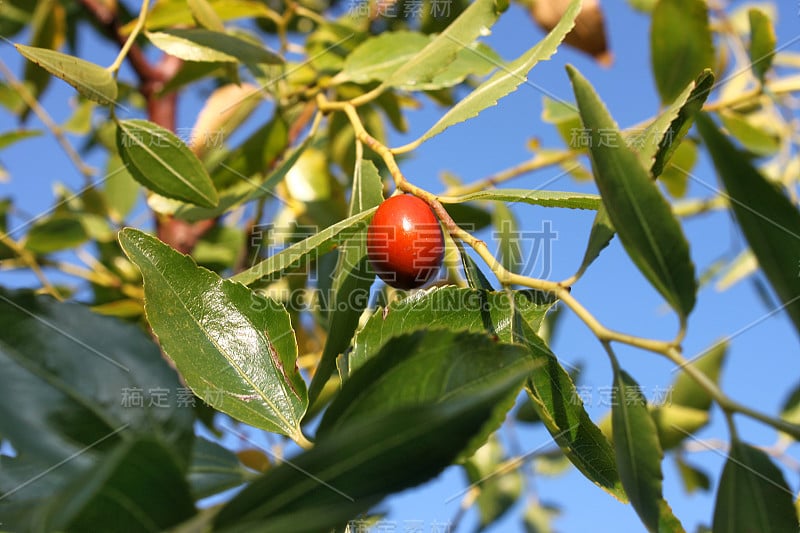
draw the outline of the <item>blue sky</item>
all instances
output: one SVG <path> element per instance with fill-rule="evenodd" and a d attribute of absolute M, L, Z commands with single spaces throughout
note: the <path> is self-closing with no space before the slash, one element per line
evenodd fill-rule
<path fill-rule="evenodd" d="M 443 188 L 438 177 L 442 171 L 452 172 L 468 183 L 514 165 L 530 157 L 526 142 L 535 137 L 544 146 L 563 147 L 553 127 L 540 120 L 542 96 L 548 94 L 572 101 L 572 92 L 563 65 L 573 63 L 593 84 L 622 128 L 635 124 L 658 113 L 659 103 L 649 64 L 649 17 L 634 11 L 623 1 L 605 2 L 606 21 L 615 62 L 610 68 L 601 67 L 575 51 L 562 47 L 550 62 L 539 63 L 530 74 L 529 82 L 472 121 L 455 126 L 424 144 L 400 165 L 408 179 L 435 192 Z M 738 401 L 767 412 L 776 413 L 788 392 L 798 382 L 797 335 L 782 312 L 762 320 L 768 312 L 748 280 L 722 293 L 710 285 L 701 290 L 684 345 L 686 357 L 696 356 L 720 338 L 736 332 L 722 377 L 723 389 Z M 662 339 L 672 338 L 678 325 L 660 297 L 639 274 L 616 239 L 573 289 L 573 294 L 605 325 L 630 333 Z M 45 135 L 0 152 L 0 159 L 10 172 L 11 182 L 0 185 L 0 197 L 11 196 L 21 211 L 32 215 L 47 209 L 53 202 L 52 183 L 57 180 L 77 190 L 83 181 L 51 138 Z M 562 506 L 563 516 L 555 523 L 558 531 L 642 531 L 637 515 L 573 471 L 556 478 L 536 477 L 527 495 Z M 391 510 L 384 524 L 386 531 L 402 531 L 411 524 L 422 524 L 426 533 L 448 522 L 456 514 L 465 482 L 462 470 L 454 466 L 433 482 L 388 499 L 381 507 Z M 581 260 L 592 219 L 591 213 L 514 205 L 522 229 L 538 229 L 549 220 L 559 239 L 553 243 L 551 279 L 562 279 L 572 274 Z M 611 369 L 599 343 L 575 316 L 566 313 L 553 349 L 566 364 L 584 363 L 581 383 L 596 393 L 586 407 L 596 421 L 609 409 L 598 400 L 602 389 L 611 385 Z M 664 461 L 665 495 L 688 531 L 700 523 L 710 524 L 717 478 L 725 458 L 718 451 L 691 453 L 689 459 L 712 475 L 712 492 L 685 496 L 671 459 Z M 720 257 L 733 258 L 745 244 L 727 212 L 716 212 L 683 223 L 699 273 Z M 523 10 L 513 5 L 486 40 L 505 59 L 515 58 L 543 36 Z M 646 395 L 668 387 L 675 375 L 669 362 L 649 353 L 618 346 L 622 366 L 638 381 Z M 390 144 L 398 145 L 420 136 L 444 110 L 428 103 L 408 115 L 411 131 L 405 136 L 394 134 Z M 798 5 L 785 1 L 779 3 L 778 44 L 785 44 L 800 36 Z M 56 79 L 42 102 L 58 123 L 64 121 L 70 112 L 63 102 L 73 96 L 70 88 Z M 554 444 L 545 430 L 517 425 L 513 431 L 522 453 Z M 689 195 L 706 198 L 718 182 L 705 157 L 694 170 Z M 775 442 L 775 431 L 738 416 L 740 432 L 751 444 L 769 446 Z M 117 51 L 101 45 L 86 27 L 87 38 L 78 54 L 101 65 L 111 63 Z M 508 186 L 535 189 L 559 175 L 552 169 L 520 177 Z M 711 424 L 699 434 L 702 439 L 728 439 L 719 410 L 713 410 Z M 198 99 L 188 98 L 181 103 L 179 126 L 190 127 L 198 110 Z M 551 189 L 593 191 L 592 183 L 577 183 L 566 175 L 546 186 Z M 523 510 L 519 504 L 493 531 L 521 531 L 520 518 Z M 18 73 L 23 62 L 8 44 L 1 44 L 0 57 Z M 5 286 L 33 284 L 31 276 L 2 272 L 0 282 Z M 469 531 L 475 523 L 476 512 L 467 513 L 459 531 Z M 798 491 L 798 476 L 785 471 L 792 490 Z M 798 459 L 800 450 L 796 444 L 788 452 Z M 5 130 L 10 117 L 0 110 Z M 102 161 L 89 158 L 89 162 L 102 168 Z M 133 79 L 126 68 L 121 77 Z M 797 43 L 788 49 L 799 52 Z"/>

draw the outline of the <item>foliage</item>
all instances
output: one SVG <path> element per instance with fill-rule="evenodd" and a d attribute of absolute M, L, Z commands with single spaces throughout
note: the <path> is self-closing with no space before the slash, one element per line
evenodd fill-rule
<path fill-rule="evenodd" d="M 664 496 L 662 459 L 673 457 L 688 493 L 712 487 L 710 475 L 687 460 L 693 442 L 718 406 L 730 431 L 726 463 L 719 475 L 715 508 L 707 514 L 715 531 L 795 531 L 798 526 L 796 499 L 773 457 L 741 435 L 733 415 L 748 417 L 778 431 L 777 456 L 800 437 L 797 390 L 777 416 L 734 401 L 718 384 L 730 342 L 721 341 L 695 362 L 681 350 L 703 287 L 714 275 L 699 274 L 683 220 L 713 210 L 729 210 L 748 247 L 740 256 L 716 267 L 727 284 L 760 271 L 800 334 L 800 214 L 797 197 L 797 136 L 787 118 L 800 87 L 797 54 L 782 53 L 770 9 L 713 11 L 701 0 L 629 1 L 650 18 L 652 76 L 662 108 L 635 128 L 621 129 L 586 75 L 567 65 L 576 104 L 545 98 L 542 121 L 554 125 L 566 146 L 548 149 L 534 144 L 531 159 L 473 184 L 448 177 L 445 190 L 435 195 L 402 174 L 403 156 L 489 109 L 526 82 L 531 70 L 568 44 L 609 62 L 603 16 L 597 1 L 519 2 L 547 32 L 517 57 L 503 60 L 484 39 L 509 8 L 507 0 L 454 1 L 442 12 L 429 0 L 418 13 L 402 2 L 369 1 L 347 11 L 335 1 L 169 0 L 135 7 L 97 0 L 10 1 L 0 4 L 0 32 L 26 62 L 20 78 L 0 59 L 0 105 L 21 124 L 0 132 L 0 150 L 43 134 L 52 135 L 86 183 L 78 192 L 56 184 L 57 203 L 45 213 L 16 226 L 13 200 L 0 199 L 0 267 L 31 272 L 39 286 L 0 292 L 0 528 L 18 531 L 341 531 L 374 518 L 380 501 L 458 464 L 469 484 L 461 507 L 476 507 L 481 530 L 499 521 L 525 496 L 534 469 L 559 474 L 571 464 L 589 481 L 632 508 L 648 531 L 684 531 Z M 445 265 L 435 286 L 405 293 L 377 283 L 367 258 L 366 229 L 376 208 L 391 191 L 419 196 L 435 211 L 446 237 Z M 572 292 L 616 234 L 631 262 L 674 313 L 679 327 L 666 342 L 609 329 Z M 510 204 L 594 212 L 585 254 L 572 277 L 558 282 L 526 275 L 518 253 L 518 224 Z M 606 352 L 616 397 L 608 419 L 594 422 L 580 398 L 578 375 L 558 359 L 553 329 L 568 310 L 584 323 Z M 665 357 L 679 368 L 671 404 L 653 406 L 613 350 L 620 344 Z M 598 193 L 501 187 L 506 181 L 549 167 L 561 167 L 578 181 L 591 177 Z M 542 425 L 556 445 L 533 455 L 516 457 L 501 430 L 517 404 L 516 422 Z M 441 105 L 441 117 L 411 143 L 391 148 L 389 131 L 407 132 L 412 110 L 424 101 Z M 709 199 L 686 198 L 692 165 L 709 155 L 724 190 Z M 42 103 L 52 76 L 75 88 L 73 115 L 59 124 Z M 558 506 L 533 498 L 522 514 L 527 531 L 547 531 L 558 518 Z M 107 68 L 78 56 L 88 32 L 95 31 L 117 57 Z M 177 126 L 177 100 L 202 98 L 196 124 L 188 137 Z M 54 270 L 79 278 L 75 285 L 55 285 L 48 280 Z M 498 258 L 477 232 L 494 226 Z M 225 445 L 231 434 L 248 447 Z M 105 174 L 85 162 L 103 160 Z M 37 120 L 43 131 L 24 126 Z"/>

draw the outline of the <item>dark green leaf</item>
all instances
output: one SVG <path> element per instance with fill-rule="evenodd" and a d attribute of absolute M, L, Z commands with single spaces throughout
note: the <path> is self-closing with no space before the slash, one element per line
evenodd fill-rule
<path fill-rule="evenodd" d="M 470 288 L 475 289 L 490 291 L 494 290 L 491 284 L 483 273 L 480 268 L 468 253 L 464 246 L 460 241 L 456 241 L 456 243 L 462 262 L 463 269 Z"/>
<path fill-rule="evenodd" d="M 543 318 L 553 301 L 542 293 L 533 291 L 491 292 L 449 287 L 430 289 L 408 298 L 392 302 L 388 307 L 377 310 L 356 336 L 354 349 L 349 358 L 350 372 L 354 371 L 379 351 L 388 340 L 402 334 L 430 328 L 445 329 L 455 331 L 486 332 L 498 336 L 501 341 L 509 342 L 513 340 L 509 319 L 510 313 L 515 310 L 535 329 L 539 327 Z"/>
<path fill-rule="evenodd" d="M 713 531 L 717 533 L 746 533 L 755 532 L 764 533 L 798 531 L 799 524 L 793 500 L 794 496 L 787 484 L 782 473 L 764 452 L 739 441 L 734 441 L 720 479 L 713 521 Z"/>
<path fill-rule="evenodd" d="M 370 287 L 375 279 L 368 265 L 366 242 L 366 232 L 359 232 L 343 243 L 340 249 L 332 286 L 333 293 L 330 299 L 330 320 L 329 333 L 309 389 L 309 400 L 312 405 L 336 368 L 336 358 L 349 347 L 361 316 L 368 304 Z M 381 178 L 375 165 L 370 160 L 359 160 L 354 170 L 353 190 L 348 213 L 351 217 L 361 213 L 368 212 L 379 205 L 383 200 Z"/>
<path fill-rule="evenodd" d="M 687 242 L 679 223 L 647 171 L 641 165 L 636 154 L 625 145 L 615 123 L 587 80 L 574 68 L 568 67 L 582 119 L 591 136 L 591 152 L 595 178 L 610 219 L 630 257 L 646 277 L 683 319 L 689 315 L 695 304 L 697 285 Z"/>
<path fill-rule="evenodd" d="M 731 207 L 746 238 L 768 280 L 784 305 L 796 328 L 800 333 L 800 278 L 797 274 L 798 262 L 800 255 L 800 213 L 796 207 L 777 187 L 765 179 L 746 157 L 716 127 L 707 115 L 699 115 L 697 121 L 699 130 L 711 154 L 714 164 L 730 198 Z"/>
<path fill-rule="evenodd" d="M 448 213 L 459 226 L 471 232 L 478 231 L 487 227 L 492 223 L 492 215 L 485 209 L 479 205 L 467 203 L 455 203 L 453 204 L 444 204 L 445 209 Z"/>
<path fill-rule="evenodd" d="M 168 29 L 158 32 L 146 32 L 148 39 L 157 47 L 169 54 L 187 61 L 206 62 L 240 62 L 244 64 L 280 64 L 284 62 L 281 57 L 265 48 L 231 35 L 204 29 L 191 28 L 189 29 Z"/>
<path fill-rule="evenodd" d="M 622 488 L 614 456 L 614 451 L 607 439 L 585 411 L 581 398 L 570 376 L 559 363 L 556 357 L 534 332 L 528 324 L 519 323 L 517 332 L 518 340 L 528 345 L 539 368 L 530 376 L 527 389 L 532 402 L 545 426 L 566 456 L 588 479 L 621 501 L 626 502 L 628 498 Z"/>
<path fill-rule="evenodd" d="M 119 154 L 128 171 L 136 180 L 159 194 L 205 207 L 215 207 L 219 201 L 217 192 L 206 170 L 200 161 L 178 137 L 171 132 L 149 121 L 138 119 L 132 119 L 117 122 L 116 143 Z"/>
<path fill-rule="evenodd" d="M 660 176 L 691 127 L 696 113 L 700 111 L 713 86 L 715 78 L 711 70 L 705 70 L 697 79 L 690 83 L 672 104 L 644 131 L 645 146 L 639 150 L 639 157 L 644 167 L 650 169 L 653 177 Z"/>
<path fill-rule="evenodd" d="M 449 110 L 436 124 L 421 137 L 420 141 L 428 140 L 453 125 L 478 115 L 484 109 L 497 104 L 497 101 L 515 90 L 522 83 L 526 80 L 527 73 L 540 61 L 549 59 L 555 52 L 558 46 L 572 28 L 581 6 L 580 0 L 572 0 L 560 21 L 547 36 L 536 45 L 521 56 L 497 72 Z M 463 47 L 469 44 L 472 40 L 453 40 L 451 44 L 455 44 Z M 447 30 L 439 35 L 447 37 Z M 467 11 L 476 6 L 476 1 Z M 481 30 L 476 26 L 475 30 Z"/>
<path fill-rule="evenodd" d="M 114 104 L 117 97 L 117 84 L 109 71 L 95 64 L 79 58 L 48 49 L 15 44 L 16 50 L 26 58 L 71 85 L 82 95 L 94 101 L 107 105 Z"/>
<path fill-rule="evenodd" d="M 197 437 L 194 444 L 188 475 L 188 481 L 195 499 L 205 498 L 240 485 L 248 481 L 248 474 L 235 454 L 229 450 L 214 442 Z"/>
<path fill-rule="evenodd" d="M 685 87 L 691 82 L 705 69 L 713 67 L 715 60 L 706 2 L 702 0 L 659 0 L 652 14 L 651 37 L 651 61 L 657 88 L 663 103 L 673 102 Z"/>
<path fill-rule="evenodd" d="M 382 414 L 386 415 L 399 408 L 479 395 L 484 389 L 500 381 L 508 382 L 513 375 L 517 377 L 520 388 L 524 379 L 535 367 L 533 360 L 522 346 L 501 343 L 490 339 L 486 334 L 456 332 L 434 328 L 424 332 L 393 337 L 380 346 L 380 350 L 371 354 L 368 361 L 352 371 L 341 391 L 326 411 L 318 430 L 319 438 L 353 424 L 361 418 Z"/>
<path fill-rule="evenodd" d="M 575 275 L 577 277 L 582 276 L 588 268 L 599 256 L 603 249 L 607 247 L 615 235 L 615 231 L 607 210 L 602 204 L 598 210 L 592 225 L 585 253 L 581 264 Z"/>
<path fill-rule="evenodd" d="M 330 226 L 308 238 L 303 240 L 268 258 L 254 266 L 232 277 L 230 280 L 249 285 L 261 279 L 277 275 L 288 269 L 300 265 L 303 261 L 315 259 L 324 254 L 336 248 L 349 239 L 365 231 L 370 217 L 375 209 L 369 209 Z"/>
<path fill-rule="evenodd" d="M 712 399 L 708 392 L 686 373 L 677 368 L 674 372 L 679 372 L 672 386 L 670 399 L 672 404 L 702 410 L 707 410 L 711 407 Z M 727 355 L 728 341 L 722 340 L 695 357 L 691 361 L 692 366 L 703 373 L 714 383 L 718 383 L 722 366 Z"/>
<path fill-rule="evenodd" d="M 219 278 L 216 274 L 199 267 L 188 257 L 177 252 L 165 244 L 139 230 L 123 229 L 118 236 L 124 251 L 143 273 L 146 315 L 165 353 L 173 360 L 186 382 L 196 394 L 217 409 L 254 426 L 284 434 L 302 442 L 299 422 L 307 406 L 306 386 L 296 367 L 297 347 L 288 313 L 278 302 L 257 296 L 243 285 Z"/>
<path fill-rule="evenodd" d="M 140 328 L 92 313 L 84 306 L 72 303 L 58 303 L 47 297 L 37 297 L 28 292 L 0 292 L 0 403 L 0 434 L 13 445 L 18 454 L 15 458 L 0 457 L 0 519 L 6 529 L 30 531 L 32 520 L 41 513 L 37 509 L 48 502 L 74 478 L 93 469 L 104 454 L 124 440 L 139 435 L 156 439 L 168 445 L 182 462 L 188 457 L 193 436 L 193 412 L 177 405 L 176 398 L 182 387 L 174 370 L 166 364 L 158 348 Z M 18 524 L 9 519 L 15 508 L 20 511 Z"/>
<path fill-rule="evenodd" d="M 291 463 L 278 466 L 250 485 L 220 511 L 214 526 L 225 532 L 279 532 L 291 530 L 298 533 L 326 531 L 366 511 L 388 494 L 414 486 L 431 478 L 452 462 L 492 415 L 499 400 L 507 397 L 518 386 L 517 375 L 482 391 L 473 396 L 436 404 L 425 404 L 393 411 L 390 417 L 382 415 L 356 420 L 344 430 L 335 432 L 317 442 L 313 449 L 291 459 Z"/>
<path fill-rule="evenodd" d="M 149 532 L 165 529 L 178 524 L 196 513 L 188 485 L 176 460 L 176 455 L 157 441 L 144 438 L 121 444 L 86 475 L 76 478 L 60 495 L 49 503 L 44 514 L 38 517 L 42 531 L 93 531 L 99 526 L 114 526 L 130 532 Z"/>
<path fill-rule="evenodd" d="M 660 524 L 667 521 L 671 522 L 675 520 L 662 495 L 662 478 L 661 463 L 663 452 L 659 442 L 657 428 L 649 411 L 640 386 L 624 371 L 617 368 L 614 374 L 614 390 L 616 397 L 612 409 L 612 424 L 613 438 L 620 478 L 632 505 L 648 530 L 655 532 L 660 531 Z"/>
<path fill-rule="evenodd" d="M 37 254 L 45 254 L 76 247 L 87 241 L 89 237 L 80 219 L 76 216 L 66 214 L 54 216 L 38 222 L 32 226 L 25 239 L 25 248 Z"/>
<path fill-rule="evenodd" d="M 515 189 L 492 189 L 455 197 L 447 197 L 447 203 L 459 203 L 477 200 L 488 200 L 492 201 L 516 203 L 516 202 L 547 207 L 596 210 L 601 206 L 601 200 L 598 195 L 586 193 L 539 190 Z"/>
<path fill-rule="evenodd" d="M 774 57 L 776 44 L 776 37 L 774 28 L 770 19 L 764 12 L 756 8 L 748 10 L 750 26 L 750 44 L 749 51 L 752 71 L 763 84 L 766 72 L 770 69 Z"/>

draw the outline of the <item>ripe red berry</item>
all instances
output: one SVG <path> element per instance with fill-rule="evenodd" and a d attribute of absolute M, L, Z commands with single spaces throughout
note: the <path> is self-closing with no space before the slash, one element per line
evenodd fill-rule
<path fill-rule="evenodd" d="M 387 284 L 399 289 L 411 289 L 423 285 L 437 273 L 441 265 L 444 251 L 444 240 L 438 220 L 428 204 L 416 196 L 406 194 L 391 197 L 383 202 L 376 210 L 368 230 L 367 241 L 368 257 L 373 269 Z"/>

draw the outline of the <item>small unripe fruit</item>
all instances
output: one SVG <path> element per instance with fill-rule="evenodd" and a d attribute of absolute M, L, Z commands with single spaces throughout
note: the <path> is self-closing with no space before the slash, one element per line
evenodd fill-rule
<path fill-rule="evenodd" d="M 436 275 L 441 265 L 444 251 L 444 240 L 438 220 L 432 210 L 424 201 L 413 195 L 405 194 L 391 197 L 383 202 L 376 210 L 368 230 L 367 241 L 368 258 L 374 271 L 389 285 L 402 289 L 412 289 L 423 285 Z"/>

